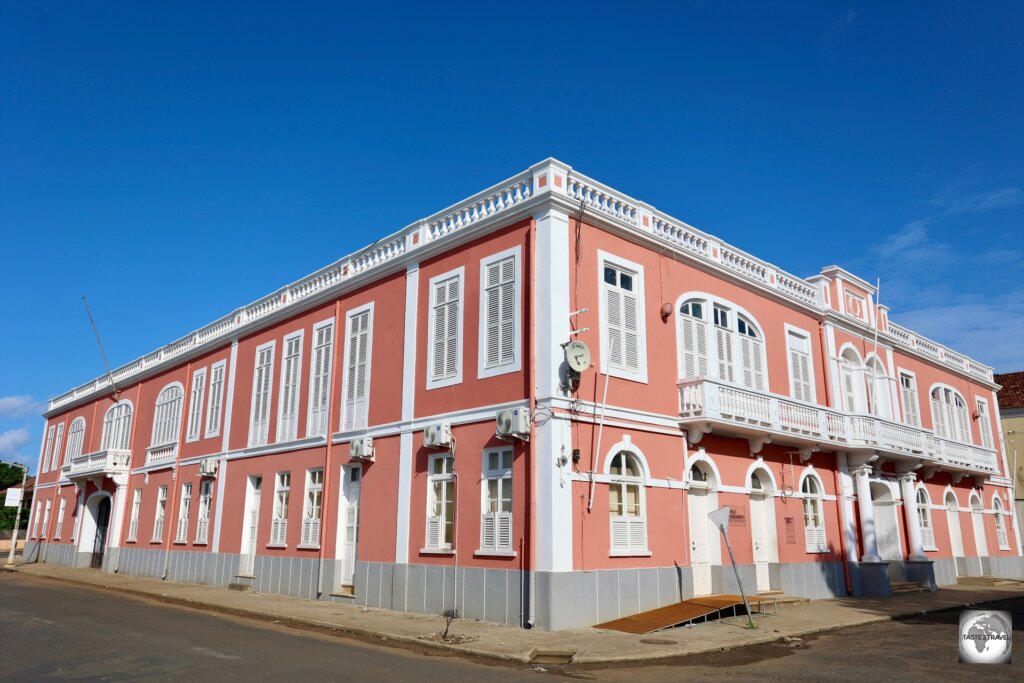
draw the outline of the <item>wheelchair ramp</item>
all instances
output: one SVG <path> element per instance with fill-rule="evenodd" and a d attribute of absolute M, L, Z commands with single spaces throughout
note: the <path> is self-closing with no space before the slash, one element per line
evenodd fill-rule
<path fill-rule="evenodd" d="M 682 625 L 700 619 L 706 619 L 711 616 L 720 617 L 724 611 L 735 612 L 737 606 L 742 613 L 743 598 L 738 595 L 713 595 L 695 598 L 623 618 L 599 624 L 594 627 L 636 634 L 645 634 Z M 752 612 L 763 613 L 765 605 L 774 603 L 774 597 L 748 597 Z"/>

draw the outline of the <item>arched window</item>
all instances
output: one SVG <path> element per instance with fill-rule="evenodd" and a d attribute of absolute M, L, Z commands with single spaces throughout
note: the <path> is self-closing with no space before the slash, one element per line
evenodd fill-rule
<path fill-rule="evenodd" d="M 646 514 L 644 496 L 644 483 L 642 467 L 636 455 L 627 451 L 619 451 L 613 456 L 610 464 L 609 503 L 612 554 L 647 553 Z"/>
<path fill-rule="evenodd" d="M 765 493 L 766 488 L 761 480 L 761 476 L 755 471 L 751 473 L 750 486 L 752 493 L 761 494 Z"/>
<path fill-rule="evenodd" d="M 121 401 L 110 408 L 105 415 L 101 446 L 101 450 L 128 450 L 131 430 L 132 410 L 131 402 Z"/>
<path fill-rule="evenodd" d="M 931 404 L 934 429 L 937 436 L 963 443 L 970 443 L 970 434 L 966 403 L 962 395 L 950 387 L 940 385 L 933 388 L 931 392 Z"/>
<path fill-rule="evenodd" d="M 711 487 L 711 481 L 705 469 L 700 464 L 696 463 L 690 468 L 689 481 L 690 488 L 702 488 L 707 489 Z"/>
<path fill-rule="evenodd" d="M 863 367 L 860 358 L 853 349 L 847 348 L 842 352 L 840 362 L 842 400 L 843 408 L 847 413 L 857 413 L 864 412 L 864 388 L 862 375 Z"/>
<path fill-rule="evenodd" d="M 993 498 L 993 504 L 998 545 L 1001 550 L 1009 550 L 1008 536 L 1005 522 L 1003 504 L 998 495 Z"/>
<path fill-rule="evenodd" d="M 164 388 L 158 396 L 155 406 L 155 413 L 151 446 L 158 446 L 173 443 L 178 440 L 182 403 L 183 390 L 180 384 L 175 383 Z"/>
<path fill-rule="evenodd" d="M 707 298 L 692 298 L 683 302 L 679 309 L 679 325 L 681 373 L 686 378 L 707 377 L 712 366 L 718 378 L 728 382 L 736 382 L 756 390 L 766 390 L 764 362 L 763 336 L 755 322 L 749 317 L 737 311 L 731 303 Z M 709 337 L 711 323 L 714 330 L 714 338 Z"/>
<path fill-rule="evenodd" d="M 85 426 L 85 421 L 83 417 L 77 417 L 71 424 L 68 433 L 68 438 L 65 459 L 65 464 L 69 463 L 81 456 L 83 447 Z"/>
<path fill-rule="evenodd" d="M 936 550 L 934 530 L 931 517 L 931 504 L 926 490 L 922 487 L 917 489 L 916 498 L 916 504 L 923 548 L 927 550 Z"/>
<path fill-rule="evenodd" d="M 876 356 L 868 360 L 865 380 L 867 385 L 868 408 L 871 414 L 887 419 L 891 417 L 890 398 L 889 394 L 888 377 L 884 367 Z"/>
<path fill-rule="evenodd" d="M 812 474 L 804 478 L 801 490 L 803 497 L 803 506 L 806 548 L 806 552 L 823 552 L 827 551 L 823 514 L 823 495 L 821 483 Z"/>

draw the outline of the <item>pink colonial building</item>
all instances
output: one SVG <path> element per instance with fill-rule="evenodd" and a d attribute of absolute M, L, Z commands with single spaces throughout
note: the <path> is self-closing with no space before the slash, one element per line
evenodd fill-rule
<path fill-rule="evenodd" d="M 893 323 L 869 283 L 834 265 L 807 279 L 796 277 L 549 159 L 113 371 L 49 401 L 27 555 L 42 562 L 381 607 L 557 629 L 593 624 L 704 594 L 737 592 L 725 549 L 706 513 L 727 504 L 732 510 L 730 535 L 747 589 L 805 596 L 888 595 L 894 582 L 913 581 L 932 588 L 975 575 L 1024 576 L 991 369 Z"/>

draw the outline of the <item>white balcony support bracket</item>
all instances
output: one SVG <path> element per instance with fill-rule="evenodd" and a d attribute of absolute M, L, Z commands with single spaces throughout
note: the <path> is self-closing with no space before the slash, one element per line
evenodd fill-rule
<path fill-rule="evenodd" d="M 954 472 L 950 474 L 951 478 L 952 485 L 960 484 L 959 483 L 965 475 L 963 472 Z"/>
<path fill-rule="evenodd" d="M 987 477 L 982 475 L 974 475 L 974 479 L 975 485 L 974 483 L 975 488 L 981 489 L 984 485 Z"/>
<path fill-rule="evenodd" d="M 705 433 L 711 433 L 711 425 L 705 424 L 703 425 L 694 425 L 686 428 L 687 437 L 690 447 L 697 445 L 702 439 Z M 758 451 L 751 451 L 756 453 Z"/>
<path fill-rule="evenodd" d="M 814 452 L 816 452 L 820 449 L 816 448 L 808 448 L 806 449 L 802 449 L 798 451 L 799 457 L 801 463 L 805 463 L 810 460 Z"/>
<path fill-rule="evenodd" d="M 921 481 L 927 481 L 931 479 L 939 469 L 936 465 L 929 465 L 923 467 L 921 471 Z"/>
<path fill-rule="evenodd" d="M 760 453 L 765 445 L 771 443 L 771 436 L 766 435 L 748 439 L 750 453 L 753 455 Z"/>

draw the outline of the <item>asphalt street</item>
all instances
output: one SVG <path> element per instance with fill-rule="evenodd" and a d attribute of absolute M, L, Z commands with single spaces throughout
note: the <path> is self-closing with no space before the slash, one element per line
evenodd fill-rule
<path fill-rule="evenodd" d="M 1014 665 L 976 667 L 956 662 L 957 611 L 828 632 L 793 642 L 754 646 L 733 651 L 689 657 L 647 666 L 611 667 L 533 667 L 526 665 L 492 665 L 445 654 L 428 654 L 384 647 L 329 635 L 292 630 L 275 624 L 232 618 L 3 572 L 0 576 L 0 636 L 4 652 L 0 660 L 0 679 L 12 681 L 88 680 L 291 681 L 416 681 L 531 681 L 536 682 L 584 680 L 654 683 L 702 678 L 736 681 L 901 680 L 1024 680 L 1024 597 L 991 606 L 1012 611 L 1017 639 Z M 654 633 L 657 638 L 683 639 L 686 631 Z"/>

